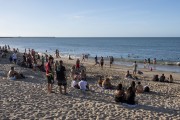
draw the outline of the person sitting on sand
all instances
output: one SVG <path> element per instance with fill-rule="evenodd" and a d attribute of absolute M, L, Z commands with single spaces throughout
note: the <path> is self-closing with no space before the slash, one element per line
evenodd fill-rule
<path fill-rule="evenodd" d="M 159 79 L 158 75 L 154 75 L 153 79 L 151 80 L 154 81 L 159 81 Z"/>
<path fill-rule="evenodd" d="M 136 104 L 135 103 L 135 93 L 132 87 L 129 87 L 126 93 L 126 103 L 132 105 Z"/>
<path fill-rule="evenodd" d="M 7 77 L 7 78 L 12 80 L 25 78 L 23 74 L 20 74 L 14 70 L 14 67 L 11 67 L 11 70 L 8 72 Z"/>
<path fill-rule="evenodd" d="M 118 84 L 117 88 L 114 94 L 115 96 L 115 102 L 124 102 L 125 98 L 125 93 L 123 89 L 122 88 L 122 84 Z"/>
<path fill-rule="evenodd" d="M 143 93 L 144 89 L 143 91 L 143 85 L 142 87 L 141 82 L 138 82 L 138 85 L 136 87 L 136 93 Z"/>
<path fill-rule="evenodd" d="M 85 79 L 86 81 L 86 75 L 85 70 L 82 70 L 80 74 L 80 77 Z"/>
<path fill-rule="evenodd" d="M 135 81 L 132 81 L 131 84 L 132 89 L 135 93 L 136 92 L 136 88 L 135 85 L 136 87 Z"/>
<path fill-rule="evenodd" d="M 112 89 L 113 87 L 111 83 L 109 78 L 107 78 L 103 81 L 102 86 L 104 89 Z"/>
<path fill-rule="evenodd" d="M 101 87 L 102 87 L 103 80 L 101 75 L 98 81 L 98 86 Z"/>
<path fill-rule="evenodd" d="M 75 75 L 73 81 L 71 83 L 71 87 L 78 89 L 80 89 L 79 85 L 78 84 L 78 77 L 79 76 Z"/>
<path fill-rule="evenodd" d="M 132 79 L 133 78 L 129 71 L 130 70 L 128 70 L 125 76 L 127 78 L 131 78 Z"/>
<path fill-rule="evenodd" d="M 161 76 L 159 81 L 161 82 L 165 82 L 165 77 L 163 73 L 162 76 Z"/>
<path fill-rule="evenodd" d="M 75 65 L 73 65 L 71 69 L 71 76 L 73 79 L 74 74 L 75 76 L 76 70 Z"/>
<path fill-rule="evenodd" d="M 89 90 L 89 86 L 87 82 L 84 78 L 81 78 L 81 80 L 78 84 L 81 90 Z"/>
<path fill-rule="evenodd" d="M 171 74 L 170 74 L 169 78 L 169 82 L 172 83 L 173 83 L 173 78 Z"/>

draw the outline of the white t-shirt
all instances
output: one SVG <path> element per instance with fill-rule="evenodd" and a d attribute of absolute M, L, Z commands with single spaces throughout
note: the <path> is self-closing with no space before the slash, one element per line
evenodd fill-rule
<path fill-rule="evenodd" d="M 12 56 L 13 59 L 17 59 L 17 56 L 15 52 Z"/>
<path fill-rule="evenodd" d="M 73 80 L 71 83 L 71 87 L 75 87 L 78 83 L 77 81 Z"/>
<path fill-rule="evenodd" d="M 87 86 L 86 88 L 87 85 L 87 82 L 83 80 L 82 80 L 78 83 L 81 90 L 87 90 Z"/>

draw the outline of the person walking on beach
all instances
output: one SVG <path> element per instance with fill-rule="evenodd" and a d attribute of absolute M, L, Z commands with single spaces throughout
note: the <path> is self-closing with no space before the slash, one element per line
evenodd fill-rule
<path fill-rule="evenodd" d="M 113 56 L 111 56 L 110 59 L 110 69 L 112 65 L 114 60 Z"/>
<path fill-rule="evenodd" d="M 103 57 L 101 56 L 100 64 L 102 69 L 103 69 L 104 61 Z"/>
<path fill-rule="evenodd" d="M 54 81 L 54 77 L 52 67 L 52 61 L 53 61 L 52 57 L 49 57 L 48 62 L 46 64 L 46 75 L 48 82 L 48 93 L 52 93 L 52 89 Z"/>
<path fill-rule="evenodd" d="M 136 74 L 137 70 L 137 65 L 136 60 L 133 65 L 133 74 Z"/>
<path fill-rule="evenodd" d="M 96 54 L 95 61 L 95 65 L 99 64 L 98 59 Z"/>
<path fill-rule="evenodd" d="M 146 68 L 147 64 L 147 59 L 144 59 L 144 68 Z"/>
<path fill-rule="evenodd" d="M 64 66 L 63 67 L 63 62 L 62 60 L 59 61 L 59 65 L 56 66 L 56 78 L 58 82 L 59 90 L 62 95 L 62 90 L 61 86 L 64 86 L 64 94 L 66 94 L 67 85 L 66 76 L 66 70 Z"/>

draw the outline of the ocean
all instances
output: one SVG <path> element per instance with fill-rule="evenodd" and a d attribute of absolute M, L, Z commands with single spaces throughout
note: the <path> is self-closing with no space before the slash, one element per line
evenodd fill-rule
<path fill-rule="evenodd" d="M 178 37 L 104 37 L 74 37 L 76 38 L 70 37 L 63 37 L 65 38 L 59 37 L 15 37 L 11 38 L 0 38 L 0 46 L 5 45 L 5 44 L 15 48 L 19 48 L 20 52 L 24 52 L 25 47 L 26 49 L 30 48 L 42 53 L 46 51 L 47 50 L 49 54 L 54 54 L 54 53 L 57 48 L 60 52 L 62 56 L 67 57 L 70 55 L 75 58 L 80 57 L 84 54 L 89 54 L 93 59 L 96 55 L 99 56 L 104 56 L 102 57 L 112 56 L 115 58 L 115 62 L 118 64 L 124 64 L 128 65 L 130 61 L 131 62 L 135 60 L 141 62 L 145 59 L 150 58 L 152 61 L 155 57 L 159 63 L 167 64 L 171 64 L 173 66 L 167 65 L 165 65 L 161 66 L 159 70 L 164 70 L 176 72 L 180 72 L 180 67 L 175 65 L 178 62 L 180 62 L 180 38 Z M 141 64 L 140 67 L 142 66 Z"/>

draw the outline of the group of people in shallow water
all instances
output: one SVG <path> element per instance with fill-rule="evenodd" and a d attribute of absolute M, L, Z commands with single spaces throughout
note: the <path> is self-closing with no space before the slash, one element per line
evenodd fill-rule
<path fill-rule="evenodd" d="M 102 69 L 103 69 L 104 63 L 104 59 L 101 55 L 100 62 L 98 62 L 98 59 L 97 54 L 94 59 L 95 59 L 95 64 L 93 65 L 97 65 L 98 64 L 101 68 Z M 114 57 L 112 56 L 107 56 L 109 59 L 109 61 L 110 69 L 111 67 L 114 62 Z"/>

